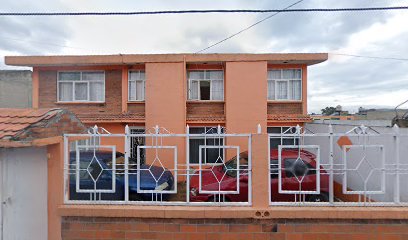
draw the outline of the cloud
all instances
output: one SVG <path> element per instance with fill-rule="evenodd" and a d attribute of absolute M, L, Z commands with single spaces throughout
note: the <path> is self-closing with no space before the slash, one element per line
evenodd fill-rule
<path fill-rule="evenodd" d="M 2 26 L 2 30 L 0 32 L 0 50 L 4 51 L 13 52 L 26 55 L 39 54 L 59 53 L 67 42 L 70 30 L 67 25 L 66 19 L 62 18 L 42 17 L 0 17 L 0 26 Z M 32 2 L 22 0 L 17 3 L 12 1 L 2 1 L 2 11 L 7 12 L 15 12 L 28 11 L 39 12 L 44 10 L 43 6 L 47 6 L 47 9 L 52 9 L 57 10 L 63 8 L 63 5 L 51 0 L 42 1 L 40 5 L 38 4 L 34 5 Z"/>
<path fill-rule="evenodd" d="M 0 55 L 65 54 L 167 53 L 196 52 L 237 32 L 271 14 L 188 14 L 184 15 L 123 16 L 98 17 L 94 16 L 68 17 L 0 17 Z M 233 38 L 210 49 L 205 52 L 245 52 L 250 53 L 273 52 L 334 52 L 373 56 L 406 57 L 408 50 L 408 30 L 405 25 L 408 20 L 404 11 L 376 12 L 328 13 L 281 13 Z M 407 78 L 406 71 L 408 62 L 359 58 L 330 55 L 330 61 L 309 68 L 309 110 L 316 112 L 326 106 L 342 105 L 347 109 L 362 105 L 394 106 L 408 96 Z M 104 0 L 75 1 L 69 0 L 56 1 L 46 0 L 39 4 L 28 0 L 18 1 L 5 0 L 1 3 L 3 11 L 22 11 L 22 5 L 25 11 L 136 11 L 198 9 L 276 9 L 283 8 L 296 1 L 242 0 L 209 1 L 199 0 L 195 1 L 179 0 L 121 1 L 120 3 Z M 293 8 L 326 8 L 392 6 L 404 5 L 406 1 L 368 0 L 355 1 L 351 0 L 305 0 Z"/>

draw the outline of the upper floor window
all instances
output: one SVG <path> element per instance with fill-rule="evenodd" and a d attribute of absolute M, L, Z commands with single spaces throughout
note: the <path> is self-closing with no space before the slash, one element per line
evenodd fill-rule
<path fill-rule="evenodd" d="M 58 72 L 58 82 L 57 86 L 58 90 L 58 102 L 101 102 L 105 101 L 105 75 L 103 71 L 89 71 L 85 72 Z"/>
<path fill-rule="evenodd" d="M 128 82 L 129 95 L 128 100 L 131 101 L 144 101 L 145 99 L 145 72 L 143 71 L 129 71 Z"/>
<path fill-rule="evenodd" d="M 301 100 L 302 96 L 302 77 L 301 69 L 278 69 L 274 70 L 268 70 L 268 100 Z"/>
<path fill-rule="evenodd" d="M 224 100 L 224 75 L 223 71 L 217 70 L 204 70 L 202 71 L 189 71 L 188 74 L 189 94 L 188 100 Z"/>

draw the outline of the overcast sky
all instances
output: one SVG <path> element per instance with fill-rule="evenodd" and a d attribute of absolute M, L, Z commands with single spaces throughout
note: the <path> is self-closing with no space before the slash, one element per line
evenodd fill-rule
<path fill-rule="evenodd" d="M 269 15 L 270 14 L 234 14 L 119 16 L 9 17 L 0 17 L 0 69 L 11 68 L 4 66 L 4 55 L 111 54 L 126 53 L 188 53 L 195 52 L 236 32 Z M 282 13 L 231 39 L 207 51 L 221 53 L 227 52 L 246 53 L 325 52 L 387 57 L 408 58 L 408 11 L 383 12 L 319 13 Z M 383 60 L 332 55 L 326 63 L 309 67 L 309 112 L 319 112 L 322 107 L 341 105 L 347 110 L 356 111 L 359 106 L 368 107 L 394 107 L 408 98 L 408 61 Z M 56 11 L 142 11 L 200 9 L 281 9 L 297 1 L 281 0 L 226 0 L 222 1 L 186 0 L 113 1 L 99 0 L 43 0 L 39 1 L 21 0 L 2 0 L 0 11 L 4 12 L 27 11 L 43 12 Z M 349 7 L 400 6 L 406 5 L 407 1 L 373 0 L 305 0 L 293 8 L 326 8 Z"/>

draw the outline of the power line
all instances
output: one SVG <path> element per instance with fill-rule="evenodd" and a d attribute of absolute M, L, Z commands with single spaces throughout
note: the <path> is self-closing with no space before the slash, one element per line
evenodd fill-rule
<path fill-rule="evenodd" d="M 221 40 L 207 47 L 196 52 L 194 53 L 200 53 L 205 51 L 213 47 L 230 39 L 255 26 L 275 16 L 281 12 L 277 12 L 273 14 L 266 17 L 243 29 Z M 300 0 L 282 9 L 283 10 L 288 10 L 289 8 L 302 2 L 304 0 Z"/>
<path fill-rule="evenodd" d="M 370 56 L 362 55 L 351 54 L 343 53 L 328 53 L 331 55 L 348 56 L 348 57 L 365 58 L 371 59 L 384 60 L 391 60 L 404 61 L 408 61 L 408 58 L 404 58 L 390 57 Z"/>
<path fill-rule="evenodd" d="M 116 15 L 147 15 L 170 14 L 196 14 L 219 13 L 264 13 L 301 12 L 335 12 L 376 11 L 403 10 L 407 10 L 408 6 L 396 6 L 392 7 L 381 7 L 359 8 L 315 8 L 293 9 L 283 8 L 285 9 L 230 9 L 232 10 L 224 9 L 196 10 L 177 10 L 155 11 L 143 11 L 121 12 L 0 12 L 0 16 L 93 16 Z"/>

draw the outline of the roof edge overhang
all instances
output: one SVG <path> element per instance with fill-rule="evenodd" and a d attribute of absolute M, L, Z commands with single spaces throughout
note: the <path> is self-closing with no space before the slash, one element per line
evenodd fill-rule
<path fill-rule="evenodd" d="M 326 61 L 328 58 L 328 53 L 267 53 L 263 54 L 225 53 L 221 53 L 217 54 L 214 53 L 210 54 L 128 54 L 106 55 L 76 55 L 54 56 L 5 56 L 5 64 L 13 66 L 43 67 L 68 66 L 97 66 L 120 65 L 129 65 L 160 62 L 190 62 L 194 63 L 219 62 L 240 62 L 265 61 L 269 64 L 294 64 L 311 65 L 320 63 Z"/>

